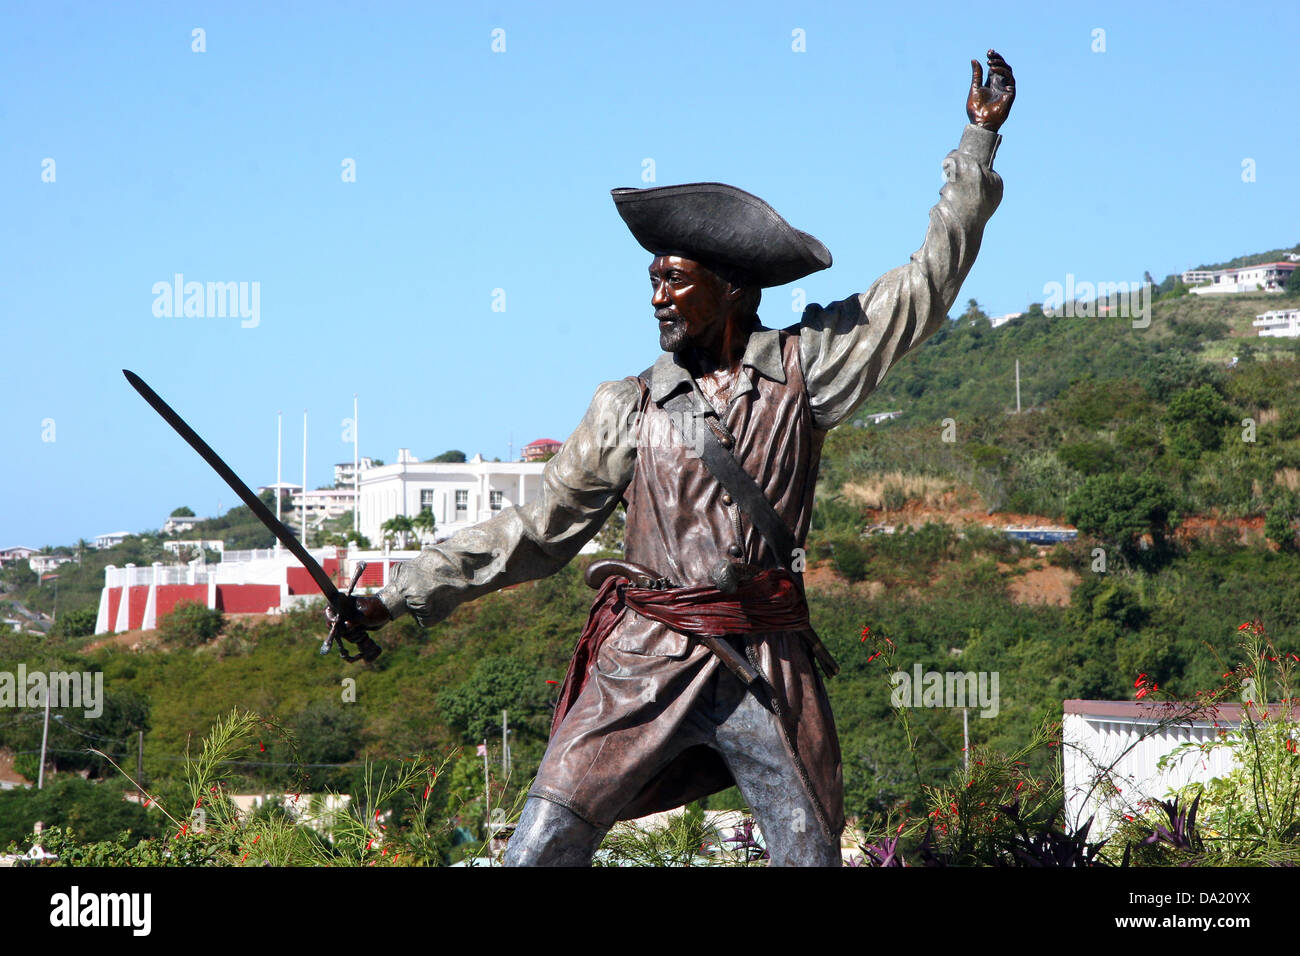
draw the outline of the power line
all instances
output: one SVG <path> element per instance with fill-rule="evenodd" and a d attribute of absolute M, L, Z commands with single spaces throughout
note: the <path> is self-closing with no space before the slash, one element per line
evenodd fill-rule
<path fill-rule="evenodd" d="M 343 768 L 366 767 L 365 762 L 333 763 L 306 763 L 263 761 L 222 760 L 214 763 L 218 765 L 284 767 Z M 196 758 L 180 755 L 155 754 L 149 756 L 149 759 L 176 762 L 192 761 Z M 77 754 L 81 756 L 90 752 L 86 750 L 74 750 L 47 748 L 47 753 Z M 106 756 L 114 758 L 124 758 L 131 755 L 127 753 L 115 753 L 105 752 Z M 40 754 L 39 749 L 14 751 L 15 754 Z"/>

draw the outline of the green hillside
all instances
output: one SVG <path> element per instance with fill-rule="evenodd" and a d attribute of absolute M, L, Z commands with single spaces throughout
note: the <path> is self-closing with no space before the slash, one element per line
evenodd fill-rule
<path fill-rule="evenodd" d="M 840 427 L 827 438 L 809 548 L 812 621 L 844 669 L 827 687 L 841 734 L 848 810 L 860 820 L 881 822 L 905 808 L 915 814 L 962 760 L 961 715 L 953 710 L 917 709 L 903 728 L 890 707 L 888 675 L 862 631 L 890 638 L 898 666 L 1001 673 L 999 716 L 971 721 L 972 744 L 1014 752 L 1070 698 L 1132 699 L 1136 675 L 1152 675 L 1164 692 L 1187 699 L 1216 685 L 1235 656 L 1238 624 L 1260 618 L 1282 652 L 1300 651 L 1300 343 L 1259 341 L 1249 329 L 1256 312 L 1297 303 L 1282 296 L 1169 296 L 1156 302 L 1149 329 L 1133 329 L 1130 319 L 1047 317 L 1037 305 L 997 330 L 974 307 L 893 370 L 862 412 L 903 409 L 901 417 L 878 425 Z M 145 777 L 164 788 L 179 772 L 187 748 L 234 707 L 255 710 L 297 733 L 297 751 L 268 738 L 236 767 L 238 785 L 250 789 L 285 787 L 288 763 L 305 761 L 314 786 L 356 788 L 359 762 L 466 747 L 434 794 L 438 806 L 472 823 L 482 817 L 483 762 L 472 749 L 486 738 L 498 765 L 501 710 L 509 709 L 515 767 L 504 802 L 524 788 L 544 749 L 554 695 L 593 595 L 580 581 L 582 559 L 553 577 L 488 596 L 425 632 L 406 619 L 379 633 L 386 653 L 373 665 L 351 666 L 315 654 L 324 626 L 316 613 L 291 614 L 257 623 L 222 621 L 214 637 L 166 622 L 154 647 L 139 653 L 72 633 L 0 637 L 0 658 L 32 668 L 103 669 L 111 705 L 104 720 L 89 722 L 68 711 L 50 730 L 54 766 L 105 780 L 117 776 L 87 745 L 133 760 L 137 731 L 145 731 Z M 65 567 L 60 608 L 97 599 L 104 563 L 147 562 L 161 545 L 147 536 Z M 1044 552 L 977 525 L 995 512 L 1037 516 L 1078 526 L 1080 540 Z M 0 746 L 16 753 L 15 768 L 32 776 L 41 725 L 28 712 L 0 722 Z M 0 845 L 23 834 L 22 795 L 0 795 Z M 15 572 L 7 582 L 36 607 L 48 597 Z M 1041 749 L 1025 759 L 1033 773 L 1049 775 L 1057 754 Z M 1020 362 L 1022 412 L 1015 413 L 1015 360 Z M 897 525 L 895 534 L 863 534 L 878 522 Z M 711 800 L 715 806 L 740 805 L 734 790 Z M 347 700 L 347 678 L 355 678 L 355 701 Z"/>

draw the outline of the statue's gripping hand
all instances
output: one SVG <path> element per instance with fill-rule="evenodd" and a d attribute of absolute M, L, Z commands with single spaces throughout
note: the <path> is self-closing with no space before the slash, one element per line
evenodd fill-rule
<path fill-rule="evenodd" d="M 1015 97 L 1015 83 L 1011 68 L 997 52 L 992 49 L 988 50 L 988 83 L 984 85 L 982 68 L 978 60 L 972 60 L 972 79 L 967 105 L 967 115 L 971 123 L 996 132 L 1006 120 Z"/>
<path fill-rule="evenodd" d="M 375 596 L 362 596 L 353 599 L 341 615 L 333 606 L 327 606 L 325 610 L 326 621 L 332 629 L 337 625 L 342 635 L 355 642 L 357 636 L 382 627 L 392 619 L 386 606 Z"/>

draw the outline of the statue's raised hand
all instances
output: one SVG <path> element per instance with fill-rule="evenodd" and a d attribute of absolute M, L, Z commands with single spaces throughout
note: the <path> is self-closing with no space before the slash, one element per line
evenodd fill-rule
<path fill-rule="evenodd" d="M 982 70 L 979 60 L 972 60 L 972 79 L 967 106 L 967 114 L 971 123 L 996 132 L 1006 120 L 1015 97 L 1014 77 L 1011 68 L 997 52 L 991 49 L 987 53 L 989 73 L 987 86 L 983 83 Z"/>

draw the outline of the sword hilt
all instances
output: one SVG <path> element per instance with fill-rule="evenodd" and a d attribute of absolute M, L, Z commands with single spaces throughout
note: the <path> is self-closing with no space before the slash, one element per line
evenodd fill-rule
<path fill-rule="evenodd" d="M 381 649 L 373 640 L 363 633 L 359 638 L 352 639 L 360 653 L 356 655 L 348 655 L 343 644 L 345 634 L 339 632 L 339 627 L 344 624 L 347 614 L 355 605 L 353 593 L 367 565 L 363 560 L 357 565 L 347 591 L 335 609 L 337 615 L 320 649 L 321 656 L 328 654 L 336 638 L 340 640 L 338 644 L 340 655 L 344 661 L 351 662 L 359 660 L 373 661 L 381 653 Z"/>

